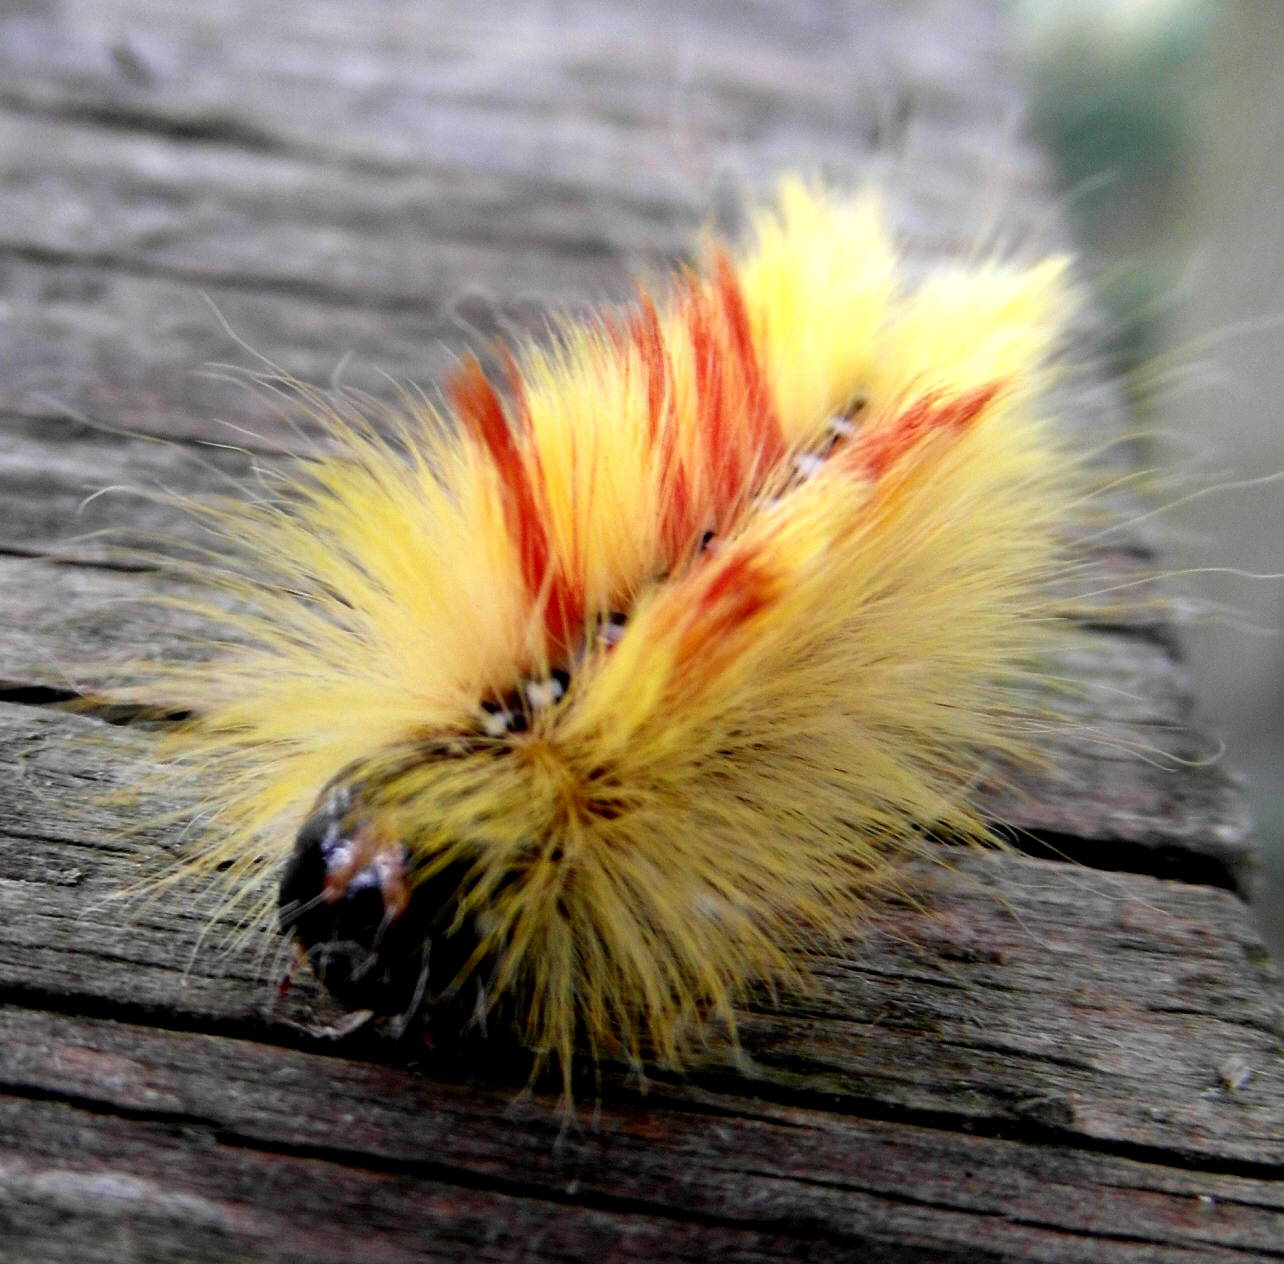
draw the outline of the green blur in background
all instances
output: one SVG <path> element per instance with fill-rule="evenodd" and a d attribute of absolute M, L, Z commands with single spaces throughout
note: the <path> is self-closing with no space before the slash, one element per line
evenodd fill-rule
<path fill-rule="evenodd" d="M 1032 127 L 1059 163 L 1065 202 L 1112 325 L 1111 355 L 1130 388 L 1142 462 L 1158 471 L 1156 501 L 1185 501 L 1163 514 L 1166 568 L 1204 571 L 1181 582 L 1198 596 L 1182 639 L 1198 696 L 1225 740 L 1229 764 L 1248 775 L 1263 856 L 1254 903 L 1260 924 L 1277 957 L 1284 959 L 1284 593 L 1280 580 L 1245 576 L 1284 573 L 1284 481 L 1268 481 L 1284 469 L 1284 3 L 1268 0 L 1009 0 L 1012 39 L 1032 93 Z"/>

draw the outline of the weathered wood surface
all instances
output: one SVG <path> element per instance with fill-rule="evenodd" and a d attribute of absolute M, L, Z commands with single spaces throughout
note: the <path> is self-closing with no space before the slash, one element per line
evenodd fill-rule
<path fill-rule="evenodd" d="M 343 353 L 355 354 L 350 382 L 387 392 L 379 372 L 429 383 L 465 339 L 548 311 L 627 292 L 629 272 L 680 252 L 709 213 L 746 188 L 762 188 L 783 165 L 912 176 L 916 196 L 900 200 L 900 214 L 938 249 L 976 242 L 1005 205 L 1004 230 L 1027 238 L 1048 215 L 1040 203 L 1034 225 L 1015 222 L 1005 202 L 1014 175 L 1001 128 L 1012 94 L 992 70 L 993 16 L 963 13 L 946 37 L 932 31 L 932 6 L 576 4 L 532 5 L 289 4 L 246 20 L 238 4 L 70 3 L 24 0 L 0 30 L 1 218 L 8 317 L 0 341 L 0 409 L 51 418 L 72 410 L 163 433 L 209 433 L 211 417 L 230 416 L 273 439 L 272 419 L 238 391 L 192 375 L 201 363 L 228 359 L 229 343 L 198 293 L 204 290 L 245 339 L 306 380 L 327 382 Z"/>
<path fill-rule="evenodd" d="M 1252 850 L 1240 796 L 1193 719 L 1188 687 L 1154 607 L 1111 608 L 1064 671 L 1077 682 L 1081 724 L 1049 746 L 1047 766 L 989 799 L 1031 855 L 950 855 L 950 867 L 912 866 L 846 950 L 812 960 L 813 990 L 742 1014 L 742 1056 L 713 1047 L 685 1078 L 654 1075 L 646 1088 L 608 1067 L 599 1105 L 566 1129 L 550 1097 L 518 1095 L 524 1074 L 499 1037 L 484 1049 L 415 1056 L 369 1032 L 334 1041 L 319 1033 L 337 1014 L 306 980 L 282 999 L 271 985 L 277 941 L 263 933 L 235 952 L 208 896 L 120 901 L 175 838 L 128 834 L 104 790 L 137 774 L 142 748 L 131 730 L 44 705 L 93 686 L 93 661 L 138 651 L 184 653 L 183 627 L 137 599 L 165 586 L 155 574 L 125 567 L 101 530 L 126 528 L 171 549 L 190 539 L 190 523 L 172 506 L 110 486 L 198 496 L 254 476 L 257 461 L 305 443 L 257 393 L 199 368 L 211 361 L 255 362 L 227 336 L 201 291 L 252 345 L 306 381 L 342 380 L 385 401 L 404 380 L 425 385 L 478 333 L 537 327 L 544 311 L 626 294 L 629 274 L 680 255 L 693 229 L 790 165 L 886 181 L 892 214 L 922 260 L 988 240 L 1035 252 L 1063 244 L 1035 156 L 1019 137 L 992 9 L 982 4 L 606 3 L 427 5 L 327 0 L 244 9 L 228 0 L 19 0 L 0 9 L 0 1260 L 767 1259 L 1240 1260 L 1284 1255 L 1284 1078 L 1278 981 L 1240 902 Z M 1089 317 L 1056 408 L 1086 435 L 1120 425 L 1117 393 L 1092 367 Z M 1148 545 L 1131 530 L 1103 539 L 1098 564 L 1120 579 L 1142 573 Z"/>

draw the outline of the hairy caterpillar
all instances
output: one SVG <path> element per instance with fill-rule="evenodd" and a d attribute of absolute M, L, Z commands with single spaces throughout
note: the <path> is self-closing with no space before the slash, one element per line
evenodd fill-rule
<path fill-rule="evenodd" d="M 191 791 L 213 839 L 188 858 L 192 873 L 220 874 L 249 918 L 277 917 L 335 997 L 354 1008 L 404 1014 L 503 1009 L 538 1059 L 559 1064 L 567 1087 L 575 1048 L 673 1063 L 709 1020 L 726 1022 L 749 984 L 791 978 L 799 942 L 849 925 L 891 865 L 932 831 L 986 839 L 972 791 L 994 758 L 1021 759 L 1041 718 L 1027 692 L 1066 627 L 1055 613 L 1081 468 L 1041 418 L 1038 403 L 1066 303 L 1063 264 L 945 266 L 911 283 L 871 201 L 788 181 L 736 252 L 719 247 L 657 294 L 591 323 L 562 322 L 550 343 L 509 355 L 498 386 L 470 359 L 446 383 L 447 412 L 409 406 L 393 430 L 331 419 L 343 453 L 308 466 L 276 497 L 204 508 L 220 544 L 200 575 L 212 595 L 200 608 L 227 631 L 219 653 L 178 665 L 137 666 L 119 696 L 189 709 L 192 717 L 157 741 L 171 776 Z"/>

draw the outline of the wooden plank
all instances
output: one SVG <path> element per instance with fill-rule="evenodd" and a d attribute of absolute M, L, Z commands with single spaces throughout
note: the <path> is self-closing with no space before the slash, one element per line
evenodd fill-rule
<path fill-rule="evenodd" d="M 393 398 L 401 385 L 432 386 L 466 346 L 485 351 L 486 339 L 542 330 L 546 313 L 626 296 L 632 275 L 673 259 L 674 236 L 656 227 L 648 252 L 623 245 L 607 256 L 595 247 L 585 262 L 528 250 L 516 264 L 494 249 L 437 250 L 427 273 L 408 272 L 401 293 L 262 284 L 262 278 L 195 269 L 173 276 L 129 257 L 7 248 L 0 238 L 0 300 L 7 304 L 0 328 L 0 412 L 49 420 L 80 416 L 168 437 L 187 435 L 269 449 L 292 446 L 295 438 L 273 408 L 217 367 L 231 363 L 243 370 L 263 370 L 247 346 L 301 381 L 326 384 L 340 375 L 343 384 L 382 400 Z M 283 208 L 271 227 L 242 225 L 239 236 L 262 240 L 263 253 L 281 254 L 277 236 L 305 228 Z M 357 258 L 372 251 L 378 236 L 334 230 L 330 250 Z M 921 250 L 941 248 L 921 229 L 916 240 Z M 197 193 L 180 187 L 170 195 L 181 204 Z M 109 215 L 110 206 L 85 211 L 90 221 Z M 962 229 L 962 249 L 975 247 L 977 237 Z M 360 228 L 366 210 L 350 208 Z M 515 188 L 505 196 L 520 199 L 526 192 Z M 395 270 L 395 255 L 380 266 Z M 201 207 L 189 214 L 200 222 Z"/>
<path fill-rule="evenodd" d="M 1045 858 L 939 850 L 944 866 L 914 863 L 847 942 L 809 959 L 810 991 L 747 1007 L 739 1052 L 715 1041 L 684 1077 L 653 1072 L 645 1098 L 625 1071 L 607 1066 L 597 1112 L 587 1069 L 581 1121 L 565 1131 L 550 1097 L 518 1098 L 525 1058 L 505 1036 L 426 1051 L 367 1028 L 336 1042 L 321 1032 L 340 1015 L 309 979 L 281 998 L 273 986 L 279 939 L 264 927 L 236 945 L 212 889 L 120 901 L 121 888 L 147 890 L 180 843 L 176 830 L 141 831 L 112 791 L 145 771 L 146 751 L 134 731 L 34 704 L 93 689 L 102 657 L 190 653 L 203 628 L 138 601 L 172 584 L 127 568 L 95 532 L 126 528 L 172 547 L 192 538 L 181 512 L 104 486 L 160 486 L 189 497 L 254 477 L 257 456 L 185 442 L 205 439 L 271 453 L 303 446 L 265 398 L 193 371 L 210 360 L 256 367 L 201 300 L 202 289 L 248 342 L 306 381 L 343 380 L 386 401 L 401 382 L 431 386 L 463 344 L 511 329 L 538 329 L 547 309 L 624 295 L 630 269 L 670 261 L 708 215 L 724 222 L 782 166 L 822 166 L 840 178 L 883 178 L 914 268 L 994 242 L 1040 254 L 1065 240 L 1043 192 L 1038 156 L 1004 129 L 1016 101 L 1000 61 L 993 9 L 932 4 L 615 0 L 425 6 L 411 1 L 262 6 L 251 23 L 233 0 L 31 0 L 0 13 L 0 606 L 0 1130 L 0 1255 L 22 1259 L 373 1259 L 474 1258 L 1168 1260 L 1279 1258 L 1284 1220 L 1284 1074 L 1278 980 L 1237 898 L 1251 850 L 1241 797 L 1199 732 L 1161 607 L 1138 600 L 1107 609 L 1063 671 L 1075 682 L 1073 726 L 987 803 L 992 814 L 1042 838 Z M 1088 308 L 1071 332 L 1070 373 L 1049 405 L 1088 447 L 1119 434 L 1121 401 L 1094 365 L 1101 324 Z M 1143 580 L 1156 563 L 1147 533 L 1120 525 L 1096 549 L 1104 585 Z M 125 438 L 121 428 L 186 440 L 174 447 Z M 1095 867 L 1054 863 L 1061 850 Z"/>
<path fill-rule="evenodd" d="M 860 1119 L 722 1094 L 618 1098 L 568 1129 L 548 1098 L 514 1099 L 509 1090 L 441 1082 L 410 1071 L 223 1038 L 0 1008 L 0 1215 L 34 1218 L 76 1198 L 82 1235 L 123 1218 L 123 1205 L 169 1221 L 147 1231 L 216 1253 L 252 1243 L 270 1258 L 350 1259 L 361 1241 L 393 1258 L 450 1258 L 488 1244 L 506 1259 L 514 1231 L 541 1235 L 540 1253 L 665 1259 L 724 1258 L 1229 1260 L 1272 1255 L 1284 1230 L 1284 1184 L 1260 1177 L 1191 1171 L 1067 1148 Z M 1085 1249 L 1084 1240 L 1101 1235 L 1102 1254 Z"/>
<path fill-rule="evenodd" d="M 363 307 L 319 307 L 313 299 L 256 293 L 135 276 L 84 264 L 43 264 L 8 259 L 0 268 L 0 295 L 9 305 L 9 317 L 0 327 L 0 412 L 49 423 L 81 418 L 171 438 L 186 436 L 268 450 L 290 449 L 297 436 L 262 395 L 247 390 L 243 377 L 229 381 L 225 366 L 233 362 L 236 372 L 264 369 L 221 327 L 220 318 L 243 340 L 299 380 L 327 385 L 342 371 L 343 384 L 386 399 L 394 385 L 435 382 L 462 345 L 535 317 L 519 300 L 466 291 L 453 302 L 426 302 L 423 310 L 372 315 Z"/>
<path fill-rule="evenodd" d="M 80 1112 L 57 1104 L 19 1101 L 0 1111 L 0 1228 L 8 1242 L 18 1242 L 22 1260 L 196 1260 L 345 1261 L 498 1260 L 536 1256 L 545 1258 L 701 1261 L 714 1258 L 765 1263 L 808 1245 L 774 1234 L 574 1206 L 444 1184 L 429 1178 L 339 1168 L 332 1159 L 270 1154 L 255 1148 L 227 1147 L 183 1131 Z"/>
<path fill-rule="evenodd" d="M 201 364 L 240 356 L 195 291 L 204 288 L 245 340 L 306 381 L 326 381 L 349 351 L 348 381 L 386 396 L 392 379 L 431 383 L 464 341 L 511 326 L 536 328 L 546 310 L 624 294 L 629 271 L 675 257 L 708 214 L 767 184 L 784 165 L 888 183 L 897 222 L 925 252 L 967 249 L 995 236 L 1037 247 L 1054 229 L 1032 191 L 1032 157 L 1013 137 L 999 153 L 983 143 L 1011 107 L 997 76 L 979 76 L 967 94 L 946 88 L 952 61 L 990 57 L 980 8 L 960 28 L 960 44 L 922 59 L 919 9 L 866 4 L 844 13 L 711 5 L 677 21 L 649 8 L 570 6 L 565 16 L 504 6 L 423 19 L 413 5 L 388 6 L 377 20 L 327 5 L 325 21 L 269 23 L 274 35 L 163 3 L 99 6 L 83 0 L 58 14 L 27 8 L 3 20 L 11 38 L 0 40 L 0 164 L 0 288 L 9 316 L 0 326 L 0 410 L 47 418 L 66 410 L 156 432 L 225 435 L 210 420 L 228 416 L 270 445 L 289 440 L 271 414 L 242 393 L 190 375 Z M 396 37 L 371 62 L 371 21 Z M 363 68 L 346 78 L 345 55 Z M 818 59 L 842 73 L 817 75 Z"/>
<path fill-rule="evenodd" d="M 765 1001 L 740 1020 L 747 1063 L 724 1050 L 702 1061 L 700 1074 L 717 1085 L 732 1077 L 742 1092 L 984 1127 L 1032 1126 L 1085 1143 L 1132 1147 L 1204 1161 L 1272 1165 L 1284 1164 L 1284 1064 L 1271 970 L 1236 898 L 1216 889 L 1081 869 L 1008 855 L 975 856 L 956 850 L 941 855 L 948 867 L 908 866 L 903 880 L 914 901 L 885 897 L 844 950 L 809 962 L 815 992 L 773 1006 Z M 307 981 L 283 1001 L 272 986 L 276 937 L 265 927 L 233 952 L 231 927 L 215 924 L 217 892 L 172 892 L 132 908 L 112 896 L 154 873 L 158 839 L 124 834 L 133 813 L 104 794 L 136 773 L 141 739 L 128 730 L 11 706 L 0 709 L 0 757 L 10 789 L 0 811 L 0 988 L 35 1005 L 160 1018 L 162 1022 L 296 1039 L 339 1016 Z M 1241 1065 L 1252 1074 L 1232 1093 L 1222 1079 Z"/>
<path fill-rule="evenodd" d="M 695 3 L 676 11 L 660 3 L 492 3 L 426 9 L 403 0 L 371 9 L 326 2 L 245 21 L 233 3 L 210 3 L 197 14 L 175 2 L 78 3 L 25 7 L 12 17 L 4 57 L 4 103 L 13 109 L 93 118 L 101 124 L 152 129 L 187 139 L 345 158 L 364 167 L 459 164 L 591 184 L 594 179 L 672 200 L 701 158 L 682 147 L 728 141 L 776 148 L 805 166 L 824 145 L 845 155 L 869 134 L 938 120 L 993 119 L 1012 104 L 997 64 L 994 14 L 972 4 L 953 26 L 950 42 L 921 38 L 936 18 L 932 5 Z M 653 136 L 650 150 L 626 147 Z"/>
<path fill-rule="evenodd" d="M 984 801 L 987 815 L 1011 828 L 1016 845 L 1034 845 L 1028 834 L 1043 838 L 1053 853 L 1108 868 L 1155 872 L 1246 889 L 1251 881 L 1252 835 L 1241 788 L 1219 763 L 1215 742 L 1193 729 L 1188 681 L 1166 646 L 1144 637 L 1119 633 L 1085 634 L 1082 647 L 1052 666 L 1064 682 L 1058 703 L 1070 716 L 1062 733 L 1051 736 L 1038 766 L 998 771 Z M 203 624 L 195 615 L 153 603 L 158 594 L 177 591 L 173 584 L 152 574 L 61 565 L 41 558 L 0 557 L 0 595 L 12 617 L 0 626 L 0 686 L 12 692 L 40 688 L 76 694 L 93 693 L 103 665 L 147 654 L 163 658 L 201 653 Z"/>
<path fill-rule="evenodd" d="M 11 417 L 0 419 L 0 553 L 57 556 L 60 560 L 102 566 L 119 557 L 126 538 L 159 551 L 196 538 L 193 519 L 180 505 L 163 503 L 162 497 L 192 498 L 216 493 L 231 494 L 251 484 L 256 476 L 255 457 L 230 448 L 163 442 L 94 428 L 74 422 Z"/>
<path fill-rule="evenodd" d="M 0 194 L 4 250 L 40 262 L 81 263 L 194 283 L 306 296 L 316 304 L 418 310 L 463 284 L 518 293 L 589 296 L 605 287 L 625 281 L 624 260 L 644 261 L 680 255 L 699 226 L 698 213 L 681 214 L 665 203 L 613 202 L 608 214 L 578 190 L 547 181 L 514 184 L 469 171 L 356 172 L 311 161 L 221 147 L 187 145 L 137 133 L 104 133 L 98 126 L 9 115 L 0 131 L 0 164 L 8 175 Z M 42 213 L 52 202 L 58 214 Z"/>

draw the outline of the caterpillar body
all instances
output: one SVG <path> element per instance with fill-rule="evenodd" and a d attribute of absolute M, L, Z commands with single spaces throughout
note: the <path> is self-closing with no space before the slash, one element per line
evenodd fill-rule
<path fill-rule="evenodd" d="M 943 266 L 912 284 L 871 200 L 787 180 L 739 248 L 712 247 L 702 263 L 620 311 L 555 327 L 552 339 L 508 355 L 498 384 L 468 359 L 445 386 L 446 408 L 409 407 L 392 428 L 332 420 L 344 451 L 306 466 L 278 496 L 205 508 L 220 544 L 202 576 L 226 644 L 188 664 L 138 668 L 124 692 L 136 700 L 179 699 L 192 716 L 159 742 L 170 777 L 186 786 L 210 824 L 188 868 L 227 881 L 248 918 L 274 917 L 340 1002 L 388 1014 L 503 1011 L 539 1061 L 559 1064 L 568 1092 L 574 1051 L 675 1063 L 710 1022 L 727 1023 L 750 984 L 793 978 L 800 944 L 852 925 L 872 889 L 931 832 L 986 839 L 973 791 L 995 759 L 1022 758 L 1042 717 L 1027 695 L 1063 631 L 1054 590 L 1065 570 L 1080 467 L 1038 411 L 1067 300 L 1063 264 Z"/>

